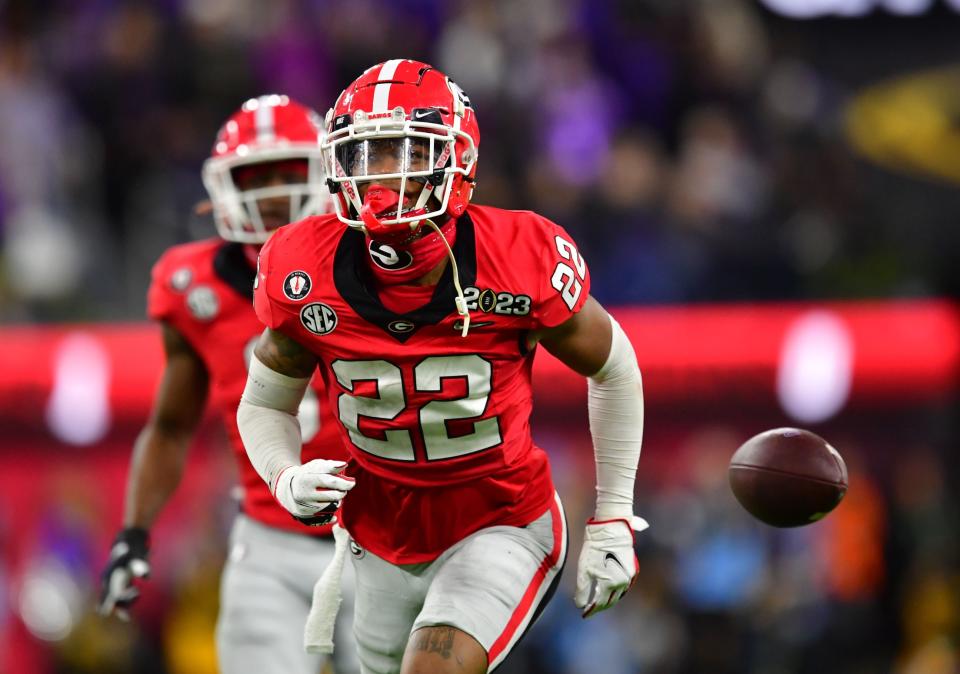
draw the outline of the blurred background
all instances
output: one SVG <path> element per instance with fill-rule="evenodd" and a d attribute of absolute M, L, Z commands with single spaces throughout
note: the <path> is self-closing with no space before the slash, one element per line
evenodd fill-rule
<path fill-rule="evenodd" d="M 645 379 L 648 421 L 637 490 L 638 509 L 653 525 L 638 541 L 642 577 L 620 607 L 584 623 L 572 605 L 573 564 L 593 496 L 583 383 L 540 356 L 534 436 L 550 453 L 571 524 L 571 554 L 560 593 L 502 671 L 538 673 L 950 674 L 960 671 L 960 479 L 957 456 L 960 367 L 960 3 L 955 0 L 277 0 L 90 0 L 0 0 L 0 671 L 12 674 L 78 672 L 202 673 L 215 671 L 212 633 L 235 474 L 222 432 L 212 417 L 196 440 L 186 481 L 154 530 L 153 576 L 130 625 L 92 615 L 100 570 L 121 517 L 122 490 L 132 441 L 146 417 L 162 363 L 158 329 L 142 321 L 150 266 L 173 243 L 215 235 L 211 221 L 192 210 L 205 196 L 198 172 L 220 123 L 248 97 L 280 91 L 325 112 L 341 89 L 371 64 L 398 57 L 425 59 L 450 74 L 472 98 L 482 133 L 476 202 L 539 211 L 571 231 L 592 269 L 594 295 L 620 319 L 634 341 Z M 820 523 L 796 530 L 773 530 L 748 519 L 726 487 L 726 461 L 741 442 L 768 427 L 802 425 L 826 437 L 848 460 L 851 490 L 838 510 Z"/>

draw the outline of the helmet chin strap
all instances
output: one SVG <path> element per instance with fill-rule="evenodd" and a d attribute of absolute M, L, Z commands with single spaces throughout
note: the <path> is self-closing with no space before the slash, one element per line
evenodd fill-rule
<path fill-rule="evenodd" d="M 452 273 L 456 296 L 455 301 L 457 313 L 461 316 L 463 325 L 461 336 L 466 337 L 469 330 L 470 316 L 460 282 L 458 267 L 452 248 L 438 225 L 430 219 L 413 221 L 408 228 L 401 223 L 383 223 L 380 218 L 386 211 L 391 210 L 399 214 L 401 195 L 380 184 L 373 184 L 367 189 L 360 215 L 369 236 L 373 239 L 391 245 L 402 245 L 414 237 L 424 223 L 435 231 L 445 247 L 452 269 Z M 427 184 L 422 191 L 416 204 L 408 213 L 426 213 L 425 204 L 432 191 Z"/>
<path fill-rule="evenodd" d="M 451 264 L 453 281 L 456 293 L 455 301 L 457 312 L 462 317 L 462 327 L 461 336 L 465 338 L 468 333 L 470 322 L 470 316 L 460 282 L 458 268 L 456 260 L 448 241 L 438 226 L 432 220 L 428 219 L 424 222 L 434 229 L 440 238 L 446 248 L 449 260 Z"/>

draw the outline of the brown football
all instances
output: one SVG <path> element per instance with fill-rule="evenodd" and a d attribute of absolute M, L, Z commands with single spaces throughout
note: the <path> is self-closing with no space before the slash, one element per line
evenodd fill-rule
<path fill-rule="evenodd" d="M 750 514 L 763 522 L 776 527 L 794 527 L 816 522 L 837 506 L 846 492 L 848 485 L 847 469 L 841 455 L 821 437 L 808 431 L 794 428 L 777 428 L 759 434 L 749 439 L 737 449 L 730 461 L 729 478 L 732 491 L 739 502 Z"/>

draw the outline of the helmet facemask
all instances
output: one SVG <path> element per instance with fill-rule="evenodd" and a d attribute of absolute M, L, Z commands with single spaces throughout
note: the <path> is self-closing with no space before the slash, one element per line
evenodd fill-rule
<path fill-rule="evenodd" d="M 265 223 L 260 204 L 263 200 L 285 198 L 289 200 L 288 222 L 296 222 L 309 216 L 329 212 L 329 195 L 324 178 L 322 156 L 318 145 L 299 145 L 289 144 L 283 147 L 266 149 L 250 148 L 247 153 L 210 158 L 205 162 L 202 173 L 203 182 L 210 196 L 214 210 L 214 220 L 221 237 L 227 240 L 252 244 L 263 244 L 276 228 Z M 306 161 L 306 169 L 303 181 L 241 190 L 235 178 L 236 170 L 256 165 L 298 160 Z"/>
<path fill-rule="evenodd" d="M 407 225 L 411 233 L 415 232 L 423 221 L 437 219 L 447 213 L 451 193 L 456 183 L 468 179 L 476 161 L 476 148 L 471 136 L 442 122 L 440 112 L 432 108 L 414 109 L 407 120 L 403 108 L 398 107 L 387 117 L 371 119 L 361 111 L 357 111 L 352 120 L 347 117 L 327 120 L 330 131 L 322 145 L 329 186 L 339 219 L 347 225 L 366 230 L 361 214 L 364 207 L 360 186 L 365 183 L 374 184 L 392 183 L 391 189 L 401 196 L 389 210 L 375 214 L 380 225 Z M 418 194 L 412 194 L 414 184 L 423 185 Z"/>

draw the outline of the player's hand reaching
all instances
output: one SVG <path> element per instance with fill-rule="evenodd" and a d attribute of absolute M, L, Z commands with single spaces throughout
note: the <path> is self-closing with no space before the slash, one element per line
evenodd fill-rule
<path fill-rule="evenodd" d="M 127 527 L 119 532 L 112 546 L 108 563 L 102 574 L 102 585 L 98 612 L 104 616 L 115 615 L 124 620 L 129 620 L 128 608 L 136 601 L 140 593 L 134 583 L 134 579 L 144 579 L 149 576 L 150 566 L 147 560 L 149 548 L 149 533 L 145 528 Z"/>
<path fill-rule="evenodd" d="M 346 462 L 320 459 L 316 459 L 302 465 L 289 467 L 280 472 L 275 487 L 275 496 L 278 502 L 299 521 L 311 525 L 322 525 L 331 521 L 340 502 L 355 483 L 352 478 L 338 475 L 346 466 Z"/>
<path fill-rule="evenodd" d="M 583 610 L 582 617 L 587 618 L 616 604 L 632 585 L 639 570 L 639 563 L 634 550 L 634 532 L 644 531 L 649 525 L 641 517 L 633 517 L 632 521 L 617 519 L 600 521 L 592 519 L 587 522 L 583 545 L 578 563 L 575 605 Z"/>

